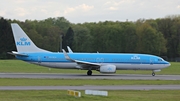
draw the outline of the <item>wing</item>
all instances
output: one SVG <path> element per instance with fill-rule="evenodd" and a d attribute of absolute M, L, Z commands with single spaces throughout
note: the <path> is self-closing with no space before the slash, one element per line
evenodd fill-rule
<path fill-rule="evenodd" d="M 83 68 L 92 68 L 93 67 L 98 68 L 102 65 L 98 63 L 86 62 L 87 61 L 82 61 L 71 59 L 64 49 L 62 50 L 67 61 L 68 60 L 74 62 L 75 62 L 79 65 L 77 67 L 81 66 L 79 67 Z"/>

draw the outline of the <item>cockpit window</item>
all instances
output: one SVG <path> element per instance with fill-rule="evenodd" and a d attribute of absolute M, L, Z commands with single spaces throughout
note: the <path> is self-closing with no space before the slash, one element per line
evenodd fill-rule
<path fill-rule="evenodd" d="M 158 59 L 158 61 L 164 61 L 162 59 Z"/>

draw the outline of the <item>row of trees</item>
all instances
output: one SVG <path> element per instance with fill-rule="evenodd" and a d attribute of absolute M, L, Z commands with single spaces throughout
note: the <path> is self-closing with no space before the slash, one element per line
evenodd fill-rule
<path fill-rule="evenodd" d="M 38 47 L 52 51 L 59 52 L 61 40 L 63 44 L 62 46 L 65 50 L 67 45 L 71 47 L 73 51 L 82 52 L 105 52 L 128 53 L 145 53 L 157 55 L 162 56 L 166 56 L 170 58 L 180 57 L 180 16 L 168 16 L 168 17 L 156 19 L 150 19 L 146 20 L 144 19 L 140 19 L 134 22 L 123 22 L 115 21 L 117 22 L 109 21 L 95 23 L 91 23 L 75 24 L 71 23 L 63 17 L 54 18 L 50 18 L 43 20 L 38 21 L 36 20 L 30 21 L 32 20 L 27 20 L 23 22 L 16 20 L 5 19 L 1 16 L 0 23 L 0 58 L 10 58 L 12 57 L 6 54 L 7 51 L 16 50 L 10 26 L 12 22 L 18 23 Z"/>

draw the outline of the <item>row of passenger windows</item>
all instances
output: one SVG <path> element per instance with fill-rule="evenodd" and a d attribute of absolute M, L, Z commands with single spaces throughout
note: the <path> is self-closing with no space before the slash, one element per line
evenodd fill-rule
<path fill-rule="evenodd" d="M 109 59 L 105 58 L 80 58 L 82 59 L 78 58 L 75 58 L 75 60 L 88 61 L 97 61 L 98 62 L 109 61 Z M 116 58 L 111 60 L 115 62 L 126 61 L 139 61 L 143 62 L 147 61 L 142 59 L 138 60 L 126 59 L 122 59 Z M 46 58 L 48 60 L 63 60 L 63 61 L 67 59 L 64 58 L 56 58 L 52 57 L 54 58 L 47 57 L 43 57 Z M 159 60 L 158 59 L 158 61 L 159 61 Z"/>

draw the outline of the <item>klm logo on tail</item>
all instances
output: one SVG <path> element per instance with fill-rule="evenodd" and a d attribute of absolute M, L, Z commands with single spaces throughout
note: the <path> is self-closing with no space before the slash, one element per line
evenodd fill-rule
<path fill-rule="evenodd" d="M 26 40 L 28 39 L 26 38 L 22 37 L 24 38 L 20 38 L 20 41 L 16 42 L 16 45 L 19 46 L 30 46 L 32 44 Z"/>

